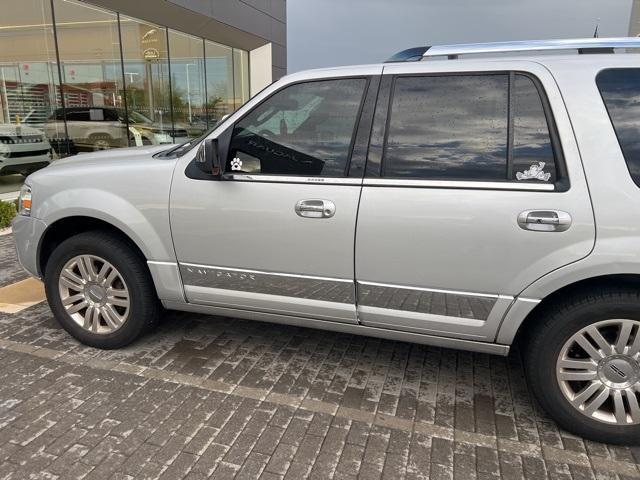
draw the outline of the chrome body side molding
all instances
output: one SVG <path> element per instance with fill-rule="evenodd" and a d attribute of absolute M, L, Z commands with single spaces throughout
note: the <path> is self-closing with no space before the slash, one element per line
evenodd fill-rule
<path fill-rule="evenodd" d="M 214 315 L 269 322 L 332 331 L 349 334 L 362 335 L 398 341 L 408 342 L 447 348 L 460 349 L 482 353 L 506 356 L 511 348 L 507 345 L 501 345 L 492 343 L 434 336 L 366 326 L 362 325 L 326 321 L 287 315 L 259 312 L 230 308 L 226 308 L 204 305 L 197 305 L 168 301 L 163 301 L 164 308 Z"/>

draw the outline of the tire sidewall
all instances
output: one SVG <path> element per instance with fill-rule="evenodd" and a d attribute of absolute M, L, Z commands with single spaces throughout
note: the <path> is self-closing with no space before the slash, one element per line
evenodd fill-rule
<path fill-rule="evenodd" d="M 591 419 L 573 407 L 563 393 L 556 377 L 556 367 L 559 356 L 565 344 L 571 336 L 589 325 L 606 320 L 623 319 L 640 320 L 640 302 L 633 302 L 617 299 L 613 301 L 584 304 L 574 306 L 564 316 L 564 320 L 552 322 L 541 333 L 527 353 L 527 373 L 535 395 L 545 410 L 551 413 L 558 424 L 566 430 L 596 441 L 629 445 L 640 443 L 640 425 L 617 426 Z"/>
<path fill-rule="evenodd" d="M 146 279 L 139 279 L 139 259 L 133 254 L 128 252 L 124 243 L 117 241 L 115 246 L 112 240 L 108 246 L 99 242 L 91 241 L 90 236 L 81 234 L 65 241 L 58 246 L 51 256 L 46 266 L 45 279 L 45 289 L 48 302 L 56 318 L 65 330 L 81 342 L 90 346 L 107 349 L 114 348 L 128 344 L 142 332 L 145 327 L 143 297 L 146 293 L 142 284 Z M 130 300 L 129 314 L 124 324 L 116 331 L 105 334 L 96 334 L 87 331 L 76 323 L 65 310 L 60 297 L 58 282 L 62 269 L 67 262 L 74 257 L 85 254 L 100 257 L 112 264 L 119 272 L 126 284 L 129 292 Z"/>

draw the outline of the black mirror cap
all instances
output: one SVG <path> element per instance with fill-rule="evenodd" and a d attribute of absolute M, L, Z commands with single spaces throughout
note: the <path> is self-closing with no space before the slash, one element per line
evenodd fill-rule
<path fill-rule="evenodd" d="M 223 173 L 220 161 L 218 143 L 217 139 L 205 139 L 199 147 L 195 157 L 195 165 L 203 172 L 215 178 L 221 178 Z"/>

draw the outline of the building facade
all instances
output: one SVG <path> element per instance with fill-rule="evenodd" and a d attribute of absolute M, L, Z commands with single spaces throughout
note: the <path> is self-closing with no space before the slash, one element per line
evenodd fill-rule
<path fill-rule="evenodd" d="M 17 157 L 49 156 L 50 161 L 77 153 L 120 147 L 179 142 L 202 134 L 223 116 L 235 110 L 250 96 L 286 73 L 286 2 L 281 0 L 2 0 L 3 13 L 0 17 L 0 194 L 16 189 L 29 171 L 47 162 L 20 162 Z M 28 165 L 28 169 L 20 172 L 21 165 Z"/>
<path fill-rule="evenodd" d="M 640 0 L 633 0 L 633 3 L 631 15 L 629 31 L 629 36 L 640 36 Z"/>

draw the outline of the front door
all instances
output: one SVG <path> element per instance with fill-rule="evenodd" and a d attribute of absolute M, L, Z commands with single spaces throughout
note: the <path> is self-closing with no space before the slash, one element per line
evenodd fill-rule
<path fill-rule="evenodd" d="M 224 134 L 229 135 L 225 180 L 196 180 L 176 170 L 171 198 L 171 226 L 187 301 L 193 303 L 334 321 L 356 323 L 354 272 L 354 243 L 356 218 L 362 178 L 348 177 L 349 166 L 361 108 L 370 80 L 368 75 L 356 78 L 341 78 L 294 83 L 277 90 L 243 116 Z"/>
<path fill-rule="evenodd" d="M 454 72 L 456 60 L 385 67 L 376 117 L 384 120 L 374 126 L 359 214 L 356 241 L 356 277 L 358 284 L 358 314 L 362 324 L 472 340 L 493 341 L 506 309 L 515 301 L 535 303 L 540 299 L 519 299 L 518 294 L 537 279 L 554 270 L 587 256 L 595 241 L 594 219 L 579 155 L 567 113 L 554 80 L 545 69 L 531 62 L 464 62 L 464 71 Z"/>

